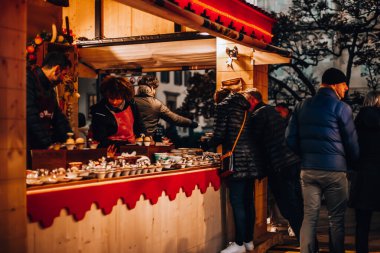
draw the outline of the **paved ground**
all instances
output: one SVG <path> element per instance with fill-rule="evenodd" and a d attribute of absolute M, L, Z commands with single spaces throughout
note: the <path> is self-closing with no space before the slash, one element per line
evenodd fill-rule
<path fill-rule="evenodd" d="M 346 247 L 346 252 L 354 252 L 355 246 L 354 247 L 355 236 L 355 224 L 354 209 L 348 209 L 346 216 L 346 237 L 345 241 Z M 370 238 L 369 242 L 370 252 L 380 252 L 380 212 L 376 212 L 378 213 L 374 213 L 371 226 Z M 328 252 L 328 229 L 327 210 L 323 207 L 320 214 L 320 219 L 318 229 L 318 239 L 320 243 L 321 248 L 321 252 Z M 287 236 L 287 230 L 284 226 L 280 233 L 284 233 L 285 239 L 285 245 L 279 245 L 273 248 L 268 252 L 272 253 L 281 252 L 299 252 L 299 248 L 295 239 L 291 237 Z"/>

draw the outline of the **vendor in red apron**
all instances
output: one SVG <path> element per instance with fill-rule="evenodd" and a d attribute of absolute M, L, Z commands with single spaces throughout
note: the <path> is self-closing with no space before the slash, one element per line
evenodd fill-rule
<path fill-rule="evenodd" d="M 91 107 L 91 112 L 92 118 L 91 129 L 94 139 L 100 142 L 99 147 L 108 147 L 112 145 L 118 146 L 128 144 L 134 144 L 136 136 L 140 136 L 143 132 L 145 135 L 145 130 L 142 123 L 138 109 L 134 100 L 134 90 L 132 85 L 124 78 L 111 76 L 106 76 L 101 83 L 100 91 L 103 99 L 98 103 Z"/>
<path fill-rule="evenodd" d="M 27 142 L 28 150 L 33 149 L 48 149 L 54 147 L 51 145 L 55 142 L 65 142 L 67 138 L 67 133 L 72 132 L 68 120 L 59 107 L 57 99 L 57 95 L 54 89 L 58 84 L 62 83 L 64 78 L 67 74 L 71 63 L 67 56 L 63 53 L 54 51 L 47 54 L 43 62 L 41 67 L 36 66 L 27 70 Z"/>

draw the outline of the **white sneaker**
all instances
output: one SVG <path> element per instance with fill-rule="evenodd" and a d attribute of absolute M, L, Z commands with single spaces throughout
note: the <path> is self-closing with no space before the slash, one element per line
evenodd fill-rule
<path fill-rule="evenodd" d="M 290 225 L 288 228 L 288 235 L 291 237 L 295 237 L 295 234 L 292 228 L 291 227 Z"/>
<path fill-rule="evenodd" d="M 221 253 L 245 253 L 246 251 L 246 247 L 243 245 L 240 246 L 234 242 L 233 242 L 231 243 L 230 243 L 228 247 L 221 251 Z"/>
<path fill-rule="evenodd" d="M 244 245 L 247 251 L 253 251 L 254 250 L 254 246 L 253 241 L 249 241 L 251 242 L 244 242 Z"/>

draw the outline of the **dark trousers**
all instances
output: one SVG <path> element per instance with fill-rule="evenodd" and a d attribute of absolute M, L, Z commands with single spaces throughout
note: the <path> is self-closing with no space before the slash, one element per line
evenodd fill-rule
<path fill-rule="evenodd" d="M 242 245 L 244 241 L 245 242 L 249 242 L 253 240 L 254 225 L 255 219 L 254 196 L 254 179 L 243 179 L 239 180 L 229 180 L 228 184 L 229 190 L 229 197 L 233 212 L 235 227 L 235 241 L 238 245 Z"/>
<path fill-rule="evenodd" d="M 300 239 L 300 232 L 302 224 L 303 218 L 303 201 L 300 180 L 300 168 L 298 164 L 287 168 L 280 172 L 276 173 L 270 173 L 268 176 L 268 184 L 277 204 L 282 216 L 287 219 L 295 234 L 299 242 Z"/>
<path fill-rule="evenodd" d="M 372 216 L 372 211 L 370 210 L 355 209 L 356 223 L 356 231 L 355 242 L 356 252 L 359 253 L 367 253 L 369 252 L 368 245 L 370 226 L 370 224 Z"/>

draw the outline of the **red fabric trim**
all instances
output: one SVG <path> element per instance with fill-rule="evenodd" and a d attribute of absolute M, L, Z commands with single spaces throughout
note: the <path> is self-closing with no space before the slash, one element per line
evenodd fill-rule
<path fill-rule="evenodd" d="M 61 210 L 65 208 L 69 214 L 73 216 L 76 221 L 80 221 L 85 217 L 85 213 L 90 210 L 92 203 L 96 203 L 98 209 L 101 209 L 103 214 L 107 215 L 112 212 L 113 207 L 117 202 L 120 197 L 130 210 L 134 208 L 141 195 L 148 199 L 152 205 L 156 204 L 163 191 L 172 202 L 181 188 L 189 198 L 197 185 L 203 195 L 211 183 L 215 191 L 219 189 L 221 184 L 217 169 L 207 169 L 203 170 L 198 170 L 188 173 L 160 175 L 159 177 L 148 176 L 137 178 L 121 180 L 116 180 L 106 184 L 98 183 L 94 183 L 84 186 L 79 184 L 77 188 L 72 188 L 66 189 L 69 187 L 52 188 L 52 191 L 39 193 L 31 191 L 27 192 L 27 212 L 31 222 L 38 222 L 44 228 L 50 227 L 53 223 L 54 219 L 59 216 Z"/>

